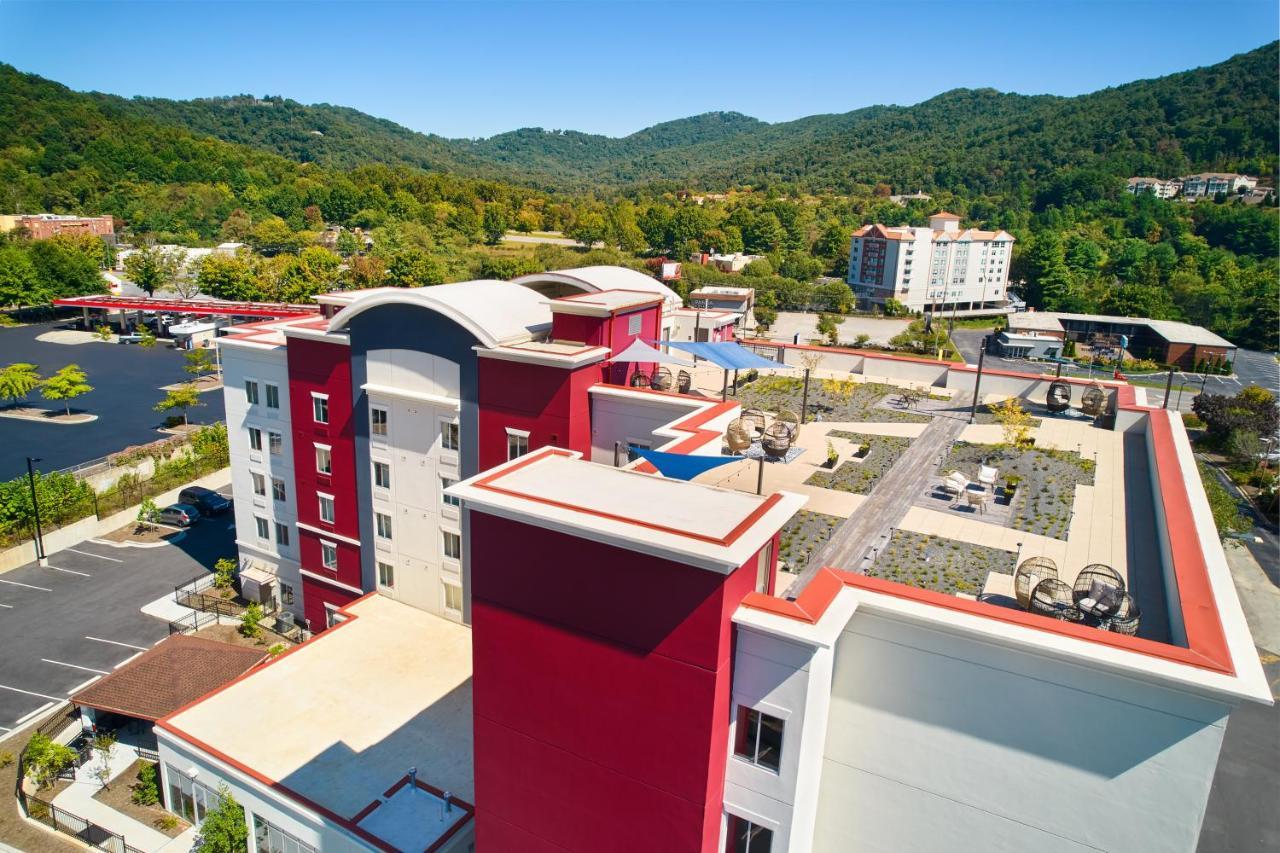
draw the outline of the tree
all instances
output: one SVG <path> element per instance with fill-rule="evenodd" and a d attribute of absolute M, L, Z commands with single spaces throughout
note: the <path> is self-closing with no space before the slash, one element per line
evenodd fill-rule
<path fill-rule="evenodd" d="M 142 500 L 136 519 L 138 526 L 143 529 L 152 529 L 159 511 L 154 499 L 147 497 Z"/>
<path fill-rule="evenodd" d="M 237 208 L 228 216 L 221 226 L 220 235 L 224 241 L 233 242 L 244 242 L 248 237 L 252 228 L 252 221 L 250 217 L 244 210 Z"/>
<path fill-rule="evenodd" d="M 148 327 L 144 325 L 138 329 L 138 334 L 139 338 L 138 345 L 144 349 L 148 350 L 154 348 L 157 344 L 157 337 L 153 331 Z"/>
<path fill-rule="evenodd" d="M 261 288 L 251 262 L 241 254 L 231 256 L 211 253 L 200 261 L 196 275 L 196 281 L 202 293 L 214 298 L 235 301 L 254 301 L 262 298 Z"/>
<path fill-rule="evenodd" d="M 883 307 L 883 314 L 888 317 L 895 317 L 904 316 L 909 313 L 909 309 L 900 301 L 894 298 L 887 298 Z"/>
<path fill-rule="evenodd" d="M 99 339 L 104 342 L 110 342 L 113 334 L 111 327 L 105 323 L 97 327 L 96 333 Z"/>
<path fill-rule="evenodd" d="M 486 242 L 491 245 L 495 245 L 502 241 L 508 227 L 508 222 L 505 212 L 499 204 L 487 204 L 484 208 L 482 219 L 482 229 L 484 233 Z"/>
<path fill-rule="evenodd" d="M 104 789 L 109 788 L 109 783 L 112 777 L 111 759 L 116 743 L 116 737 L 108 732 L 102 732 L 93 737 L 92 748 L 97 758 L 97 763 L 92 770 L 92 775 Z"/>
<path fill-rule="evenodd" d="M 243 809 L 234 798 L 229 788 L 223 782 L 218 788 L 218 804 L 207 812 L 191 849 L 200 853 L 248 853 L 248 830 Z"/>
<path fill-rule="evenodd" d="M 216 369 L 215 357 L 211 348 L 201 347 L 185 351 L 183 356 L 184 360 L 183 371 L 195 377 L 195 382 L 205 375 L 212 372 Z"/>
<path fill-rule="evenodd" d="M 238 570 L 238 564 L 235 558 L 229 557 L 218 558 L 214 565 L 214 579 L 213 584 L 216 589 L 223 590 L 232 589 Z"/>
<path fill-rule="evenodd" d="M 420 287 L 441 284 L 445 277 L 444 268 L 436 259 L 422 249 L 408 248 L 394 254 L 387 265 L 386 276 L 390 284 L 400 287 Z"/>
<path fill-rule="evenodd" d="M 828 344 L 835 346 L 838 342 L 838 328 L 836 319 L 833 315 L 826 313 L 820 313 L 816 326 L 817 331 L 826 338 Z"/>
<path fill-rule="evenodd" d="M 39 293 L 39 275 L 27 251 L 17 245 L 0 246 L 0 306 L 20 306 L 26 304 L 36 304 L 47 300 Z"/>
<path fill-rule="evenodd" d="M 63 400 L 66 414 L 70 415 L 69 401 L 93 391 L 93 387 L 87 383 L 86 373 L 76 364 L 70 364 L 55 373 L 43 381 L 40 387 L 42 398 L 53 401 Z"/>
<path fill-rule="evenodd" d="M 107 285 L 101 274 L 103 245 L 100 239 L 87 235 L 60 235 L 50 239 L 33 241 L 28 248 L 29 256 L 37 274 L 38 290 L 42 299 L 70 296 L 106 293 Z"/>
<path fill-rule="evenodd" d="M 1015 447 L 1022 448 L 1029 446 L 1031 442 L 1030 434 L 1034 419 L 1024 410 L 1017 397 L 1011 397 L 991 407 L 992 413 L 1001 426 L 1004 434 L 1005 442 Z"/>
<path fill-rule="evenodd" d="M 238 629 L 240 634 L 247 638 L 257 638 L 261 632 L 260 623 L 264 615 L 261 605 L 256 602 L 250 602 L 243 613 L 241 619 L 241 624 Z"/>
<path fill-rule="evenodd" d="M 26 753 L 26 771 L 39 788 L 43 789 L 51 786 L 64 769 L 73 765 L 78 757 L 77 752 L 70 747 L 53 741 L 48 735 L 37 732 L 30 740 Z"/>
<path fill-rule="evenodd" d="M 186 383 L 169 391 L 164 398 L 153 407 L 156 412 L 165 412 L 180 408 L 182 412 L 184 425 L 188 425 L 188 412 L 190 408 L 205 405 L 201 400 L 199 392 L 193 383 Z"/>
<path fill-rule="evenodd" d="M 17 362 L 7 366 L 0 371 L 0 396 L 7 398 L 11 401 L 11 405 L 16 407 L 19 401 L 23 399 L 40 385 L 41 381 L 37 366 L 31 363 Z"/>
<path fill-rule="evenodd" d="M 149 762 L 142 761 L 137 772 L 136 780 L 132 786 L 131 799 L 134 804 L 146 806 L 158 804 L 159 800 L 159 794 L 156 765 Z"/>
<path fill-rule="evenodd" d="M 595 243 L 603 241 L 607 235 L 607 226 L 603 216 L 594 212 L 588 212 L 579 216 L 573 224 L 565 229 L 566 236 L 589 248 L 593 247 Z"/>
<path fill-rule="evenodd" d="M 1277 409 L 1274 395 L 1259 386 L 1252 385 L 1243 389 L 1233 397 L 1205 393 L 1196 396 L 1192 402 L 1193 411 L 1206 425 L 1206 430 L 1210 439 L 1220 446 L 1227 441 L 1233 432 L 1244 430 L 1258 437 L 1272 437 L 1280 426 L 1280 413 Z"/>
<path fill-rule="evenodd" d="M 360 242 L 351 231 L 344 229 L 339 233 L 335 243 L 335 248 L 340 256 L 346 258 L 358 254 L 362 248 Z"/>
<path fill-rule="evenodd" d="M 185 261 L 185 251 L 170 252 L 153 246 L 144 246 L 125 258 L 125 270 L 128 278 L 149 296 L 153 296 L 156 291 L 163 290 L 177 278 Z"/>
<path fill-rule="evenodd" d="M 751 252 L 768 253 L 778 250 L 781 246 L 786 234 L 781 223 L 776 214 L 769 211 L 754 218 L 748 226 L 743 229 L 743 236 L 746 249 Z"/>

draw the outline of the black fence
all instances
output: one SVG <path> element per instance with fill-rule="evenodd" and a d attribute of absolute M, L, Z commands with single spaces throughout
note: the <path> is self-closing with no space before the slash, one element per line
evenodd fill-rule
<path fill-rule="evenodd" d="M 94 848 L 112 853 L 142 853 L 142 851 L 128 845 L 123 836 L 39 798 L 31 795 L 24 795 L 23 806 L 27 816 L 59 832 L 69 835 Z"/>

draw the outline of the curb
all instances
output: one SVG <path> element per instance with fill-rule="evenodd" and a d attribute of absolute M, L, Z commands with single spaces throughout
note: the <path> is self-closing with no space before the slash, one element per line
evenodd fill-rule
<path fill-rule="evenodd" d="M 123 543 L 97 538 L 90 539 L 89 541 L 99 545 L 120 549 L 129 548 L 154 549 L 173 545 L 184 540 L 187 535 L 187 531 L 181 529 L 176 536 L 166 541 L 154 543 Z"/>

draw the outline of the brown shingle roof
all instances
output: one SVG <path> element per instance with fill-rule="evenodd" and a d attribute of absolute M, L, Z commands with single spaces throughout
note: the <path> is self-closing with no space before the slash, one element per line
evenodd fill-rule
<path fill-rule="evenodd" d="M 212 640 L 175 634 L 69 698 L 74 704 L 145 720 L 154 721 L 177 710 L 240 676 L 267 657 L 262 651 Z"/>

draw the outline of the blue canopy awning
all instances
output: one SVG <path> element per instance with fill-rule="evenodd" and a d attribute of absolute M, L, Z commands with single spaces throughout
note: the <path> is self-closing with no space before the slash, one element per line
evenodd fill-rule
<path fill-rule="evenodd" d="M 636 445 L 629 445 L 631 450 L 654 466 L 664 477 L 681 480 L 690 480 L 704 472 L 732 462 L 741 461 L 742 457 L 722 456 L 723 455 L 708 456 L 690 455 L 650 450 Z"/>
<path fill-rule="evenodd" d="M 727 370 L 758 369 L 772 369 L 789 366 L 758 355 L 733 341 L 721 342 L 689 342 L 663 341 L 662 343 L 707 360 L 718 366 Z"/>

